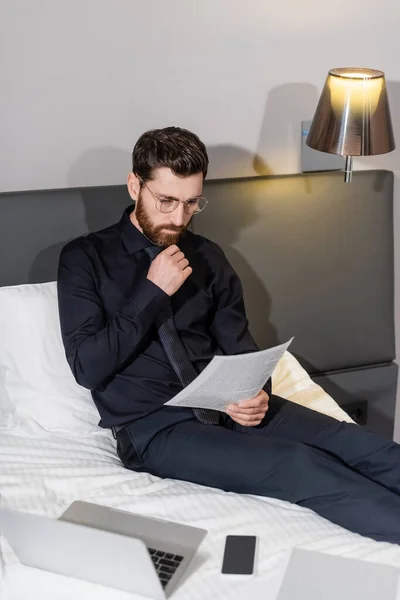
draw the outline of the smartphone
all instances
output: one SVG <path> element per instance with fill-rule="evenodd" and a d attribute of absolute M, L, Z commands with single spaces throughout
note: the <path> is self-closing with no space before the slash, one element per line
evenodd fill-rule
<path fill-rule="evenodd" d="M 233 575 L 245 575 L 249 576 L 254 574 L 257 543 L 257 536 L 233 535 L 228 535 L 226 538 L 222 569 L 222 574 Z"/>

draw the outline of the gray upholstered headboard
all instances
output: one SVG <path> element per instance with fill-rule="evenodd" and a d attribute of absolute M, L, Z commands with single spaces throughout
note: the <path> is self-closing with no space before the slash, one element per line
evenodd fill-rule
<path fill-rule="evenodd" d="M 392 436 L 397 379 L 394 338 L 393 225 L 393 174 L 385 171 L 362 171 L 354 173 L 352 184 L 344 184 L 342 172 L 206 181 L 205 194 L 210 202 L 206 210 L 194 219 L 194 230 L 219 242 L 242 279 L 251 331 L 262 348 L 295 336 L 291 350 L 315 379 L 354 415 L 358 410 L 360 423 L 367 419 L 366 402 L 368 406 L 368 423 L 387 435 Z M 38 191 L 0 194 L 0 286 L 54 280 L 60 248 L 70 239 L 118 221 L 123 209 L 131 202 L 124 185 L 107 187 Z"/>

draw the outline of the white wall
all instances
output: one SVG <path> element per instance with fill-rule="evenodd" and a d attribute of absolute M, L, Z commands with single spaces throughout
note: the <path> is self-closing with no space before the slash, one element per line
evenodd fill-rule
<path fill-rule="evenodd" d="M 320 0 L 156 0 L 0 0 L 0 190 L 114 183 L 124 180 L 129 166 L 129 153 L 137 137 L 148 128 L 176 124 L 192 128 L 204 139 L 211 151 L 211 176 L 254 173 L 254 154 L 258 153 L 257 172 L 289 173 L 299 170 L 299 131 L 301 119 L 312 117 L 321 87 L 330 66 L 362 65 L 385 69 L 393 100 L 400 101 L 400 12 L 397 0 L 337 0 L 328 3 Z M 393 158 L 379 163 L 392 166 Z M 376 164 L 369 158 L 367 167 Z"/>
<path fill-rule="evenodd" d="M 130 152 L 138 136 L 146 129 L 174 124 L 190 128 L 199 134 L 209 147 L 211 162 L 210 177 L 263 173 L 288 173 L 299 171 L 300 120 L 312 117 L 328 69 L 337 66 L 365 66 L 385 70 L 399 150 L 386 156 L 359 160 L 356 165 L 362 168 L 382 167 L 396 171 L 396 234 L 400 229 L 400 18 L 399 0 L 301 0 L 102 0 L 0 0 L 0 191 L 85 185 L 116 184 L 124 181 L 130 164 Z M 396 316 L 400 332 L 400 281 L 396 285 Z M 396 261 L 400 266 L 400 248 L 396 246 Z"/>

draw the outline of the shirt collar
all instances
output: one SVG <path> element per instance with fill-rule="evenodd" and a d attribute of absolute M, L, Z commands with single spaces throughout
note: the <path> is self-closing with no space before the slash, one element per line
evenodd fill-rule
<path fill-rule="evenodd" d="M 130 215 L 134 208 L 134 204 L 126 208 L 120 221 L 121 235 L 124 243 L 129 253 L 132 254 L 144 249 L 145 248 L 152 245 L 151 241 L 144 235 L 140 231 L 130 220 Z"/>

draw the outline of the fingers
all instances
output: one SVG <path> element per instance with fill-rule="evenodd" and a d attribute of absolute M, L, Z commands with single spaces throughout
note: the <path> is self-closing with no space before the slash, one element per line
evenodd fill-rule
<path fill-rule="evenodd" d="M 248 417 L 247 419 L 234 416 L 231 416 L 232 420 L 243 426 L 255 426 L 259 425 L 262 421 L 264 417 L 264 415 L 259 415 L 259 416 L 252 418 Z"/>
<path fill-rule="evenodd" d="M 185 258 L 184 257 L 178 262 L 180 263 L 178 263 L 180 267 L 185 268 L 189 265 L 189 261 Z"/>
<path fill-rule="evenodd" d="M 228 407 L 225 412 L 235 421 L 242 425 L 254 426 L 260 423 L 264 418 L 268 408 L 267 406 L 261 408 L 255 409 L 251 411 L 243 412 L 236 410 L 230 410 Z"/>
<path fill-rule="evenodd" d="M 178 252 L 180 252 L 180 250 L 177 245 L 172 245 L 170 246 L 169 246 L 164 250 L 159 254 L 161 254 L 165 253 L 168 256 L 172 256 L 176 254 Z"/>
<path fill-rule="evenodd" d="M 163 290 L 167 295 L 172 296 L 182 285 L 185 281 L 192 273 L 192 269 L 184 255 L 176 245 L 173 245 L 158 254 L 151 262 L 147 277 L 151 281 Z"/>
<path fill-rule="evenodd" d="M 182 251 L 175 245 L 173 245 L 166 248 L 166 249 L 159 253 L 157 257 L 169 257 L 173 258 L 174 261 L 178 261 L 184 258 L 184 255 Z"/>
<path fill-rule="evenodd" d="M 239 405 L 230 405 L 228 408 L 230 413 L 237 415 L 251 415 L 249 416 L 255 415 L 261 413 L 265 413 L 268 408 L 268 404 L 267 403 L 263 403 L 253 408 L 244 409 L 246 408 L 240 408 Z"/>
<path fill-rule="evenodd" d="M 167 248 L 159 254 L 159 256 L 163 255 L 167 256 L 172 257 L 174 262 L 179 263 L 179 266 L 185 268 L 189 263 L 189 262 L 185 257 L 184 253 L 175 245 L 172 245 Z"/>
<path fill-rule="evenodd" d="M 173 261 L 180 264 L 181 267 L 181 263 L 183 260 L 187 260 L 184 255 L 183 252 L 180 251 L 173 255 Z"/>
<path fill-rule="evenodd" d="M 236 417 L 239 419 L 243 419 L 246 421 L 259 418 L 263 418 L 269 407 L 265 406 L 253 411 L 248 411 L 246 412 L 238 410 L 231 410 L 227 408 L 226 411 L 230 417 Z"/>
<path fill-rule="evenodd" d="M 249 410 L 259 408 L 262 404 L 266 403 L 264 399 L 260 399 L 258 396 L 255 398 L 240 402 L 237 406 L 240 409 Z"/>
<path fill-rule="evenodd" d="M 188 267 L 184 268 L 182 272 L 183 276 L 184 276 L 184 280 L 185 280 L 192 274 L 193 270 L 189 265 Z"/>
<path fill-rule="evenodd" d="M 256 409 L 268 404 L 269 398 L 268 394 L 263 390 L 261 390 L 256 397 L 246 400 L 242 401 L 238 404 L 232 407 L 239 410 L 243 409 L 246 411 L 250 409 Z"/>
<path fill-rule="evenodd" d="M 268 405 L 269 397 L 264 390 L 261 390 L 258 395 L 254 398 L 240 402 L 239 404 L 234 404 L 228 405 L 226 412 L 234 421 L 244 426 L 255 426 L 261 423 L 268 409 Z"/>
<path fill-rule="evenodd" d="M 246 407 L 249 405 L 242 403 L 236 404 L 232 404 L 227 407 L 228 413 L 236 415 L 255 415 L 259 413 L 265 413 L 268 409 L 268 400 L 264 399 L 261 401 L 257 402 L 257 404 L 250 407 Z"/>
<path fill-rule="evenodd" d="M 228 415 L 232 418 L 237 419 L 235 418 L 247 421 L 245 422 L 259 419 L 263 419 L 268 409 L 262 410 L 259 409 L 256 413 L 249 414 L 249 413 L 232 412 L 226 411 Z"/>

